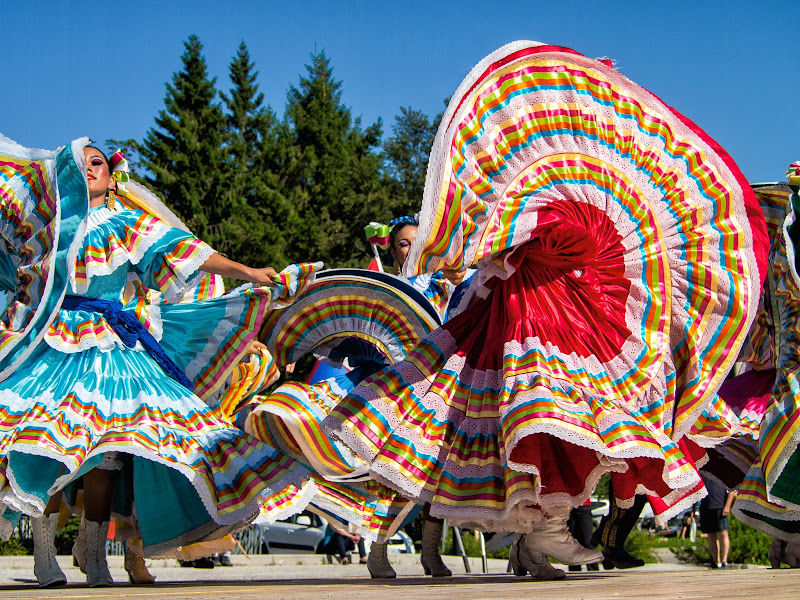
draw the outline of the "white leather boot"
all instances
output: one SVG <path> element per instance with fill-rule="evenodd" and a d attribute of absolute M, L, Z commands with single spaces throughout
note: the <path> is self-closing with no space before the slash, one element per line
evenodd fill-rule
<path fill-rule="evenodd" d="M 67 583 L 66 577 L 60 568 L 56 560 L 56 551 L 54 542 L 57 529 L 58 512 L 48 516 L 43 516 L 32 520 L 34 547 L 34 572 L 40 587 L 51 587 L 62 586 Z"/>
<path fill-rule="evenodd" d="M 595 563 L 604 560 L 601 552 L 583 547 L 569 532 L 567 525 L 569 512 L 561 514 L 550 514 L 534 526 L 531 532 L 523 536 L 522 545 L 532 557 L 537 552 L 550 556 L 559 562 L 569 565 L 577 565 Z"/>
<path fill-rule="evenodd" d="M 439 548 L 441 541 L 443 526 L 442 519 L 424 518 L 423 523 L 421 561 L 425 575 L 431 575 L 434 577 L 447 577 L 452 576 L 452 572 L 444 563 L 439 552 Z"/>
<path fill-rule="evenodd" d="M 73 558 L 73 566 L 78 567 L 81 572 L 85 574 L 86 570 L 85 566 L 86 562 L 86 540 L 85 517 L 82 516 L 74 544 L 71 551 Z"/>
<path fill-rule="evenodd" d="M 374 543 L 370 546 L 370 550 L 367 562 L 367 567 L 372 578 L 380 579 L 381 578 L 396 578 L 396 573 L 389 562 L 387 554 L 388 543 Z"/>
<path fill-rule="evenodd" d="M 554 567 L 550 564 L 545 555 L 540 552 L 530 553 L 521 541 L 524 536 L 516 535 L 509 554 L 509 558 L 514 574 L 518 576 L 523 576 L 529 572 L 533 578 L 539 580 L 560 580 L 566 578 L 566 573 L 562 570 Z"/>
<path fill-rule="evenodd" d="M 105 545 L 110 522 L 108 521 L 101 523 L 86 519 L 86 568 L 87 582 L 90 587 L 107 587 L 113 585 L 113 581 L 108 568 L 105 549 Z"/>

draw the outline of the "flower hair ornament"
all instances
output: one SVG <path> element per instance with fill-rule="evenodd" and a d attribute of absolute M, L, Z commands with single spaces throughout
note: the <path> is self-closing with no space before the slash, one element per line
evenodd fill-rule
<path fill-rule="evenodd" d="M 419 226 L 416 218 L 411 216 L 402 216 L 391 220 L 388 224 L 383 224 L 375 222 L 370 222 L 364 229 L 367 240 L 371 245 L 373 250 L 374 256 L 382 272 L 384 270 L 383 265 L 380 257 L 379 250 L 386 252 L 385 257 L 390 265 L 394 260 L 388 252 L 392 233 L 407 225 Z"/>
<path fill-rule="evenodd" d="M 127 191 L 124 184 L 131 180 L 129 174 L 130 168 L 128 162 L 123 155 L 119 148 L 109 159 L 109 167 L 116 183 L 116 189 L 124 195 Z M 106 207 L 111 210 L 114 210 L 116 203 L 116 194 L 114 190 L 109 188 L 106 194 Z"/>
<path fill-rule="evenodd" d="M 410 216 L 402 216 L 391 220 L 388 224 L 391 229 L 398 229 L 402 226 L 411 225 L 418 226 L 418 222 L 416 217 Z"/>
<path fill-rule="evenodd" d="M 800 186 L 800 161 L 792 163 L 786 173 L 788 181 L 791 185 L 796 185 Z"/>

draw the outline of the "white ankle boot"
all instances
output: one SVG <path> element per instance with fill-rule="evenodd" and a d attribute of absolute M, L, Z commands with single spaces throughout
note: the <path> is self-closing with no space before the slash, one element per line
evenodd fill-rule
<path fill-rule="evenodd" d="M 86 568 L 87 582 L 90 587 L 107 587 L 113 585 L 113 581 L 108 568 L 106 557 L 105 546 L 109 525 L 109 520 L 101 523 L 86 519 Z"/>
<path fill-rule="evenodd" d="M 522 542 L 523 536 L 517 534 L 511 547 L 509 558 L 513 571 L 516 576 L 523 576 L 529 572 L 533 578 L 539 580 L 560 580 L 566 578 L 566 573 L 562 570 L 554 567 L 550 564 L 545 555 L 540 552 L 529 552 Z"/>
<path fill-rule="evenodd" d="M 58 512 L 51 515 L 32 519 L 32 524 L 34 544 L 34 572 L 40 587 L 52 587 L 65 585 L 67 581 L 66 577 L 60 568 L 56 560 L 56 551 L 54 542 L 57 529 Z"/>
<path fill-rule="evenodd" d="M 370 546 L 370 550 L 367 562 L 367 567 L 372 578 L 396 578 L 396 573 L 389 562 L 387 554 L 388 543 L 374 543 Z"/>
<path fill-rule="evenodd" d="M 531 556 L 537 552 L 553 557 L 556 561 L 570 565 L 588 564 L 603 561 L 603 554 L 597 550 L 584 548 L 569 532 L 567 525 L 568 513 L 550 515 L 535 525 L 530 533 L 523 536 L 522 544 Z"/>
<path fill-rule="evenodd" d="M 425 575 L 431 575 L 434 577 L 447 577 L 452 576 L 452 572 L 444 563 L 440 555 L 439 548 L 441 541 L 443 526 L 443 520 L 425 518 L 423 521 L 421 563 L 423 567 Z"/>

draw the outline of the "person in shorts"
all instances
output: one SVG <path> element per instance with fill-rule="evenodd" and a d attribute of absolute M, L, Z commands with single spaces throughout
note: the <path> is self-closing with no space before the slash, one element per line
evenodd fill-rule
<path fill-rule="evenodd" d="M 709 494 L 700 502 L 700 527 L 703 533 L 707 535 L 711 558 L 711 568 L 726 568 L 730 544 L 729 531 L 729 515 L 737 492 L 727 490 L 725 486 L 716 479 L 701 471 L 701 476 Z"/>

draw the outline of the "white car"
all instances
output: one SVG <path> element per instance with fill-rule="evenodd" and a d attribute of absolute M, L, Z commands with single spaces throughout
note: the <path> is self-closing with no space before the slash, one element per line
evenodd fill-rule
<path fill-rule="evenodd" d="M 409 536 L 404 531 L 397 531 L 389 540 L 387 548 L 387 552 L 392 553 L 416 554 L 413 542 Z"/>
<path fill-rule="evenodd" d="M 285 520 L 267 524 L 253 525 L 260 529 L 261 539 L 261 554 L 275 553 L 279 554 L 298 553 L 318 553 L 325 535 L 326 523 L 319 515 L 308 511 L 304 511 Z M 398 531 L 390 538 L 387 550 L 390 553 L 398 553 L 415 554 L 414 546 L 410 537 L 404 531 Z"/>
<path fill-rule="evenodd" d="M 321 517 L 308 511 L 304 511 L 285 520 L 267 524 L 255 525 L 260 528 L 262 544 L 261 550 L 263 554 L 275 553 L 279 554 L 296 553 L 313 553 L 317 552 L 325 535 L 326 523 Z"/>

